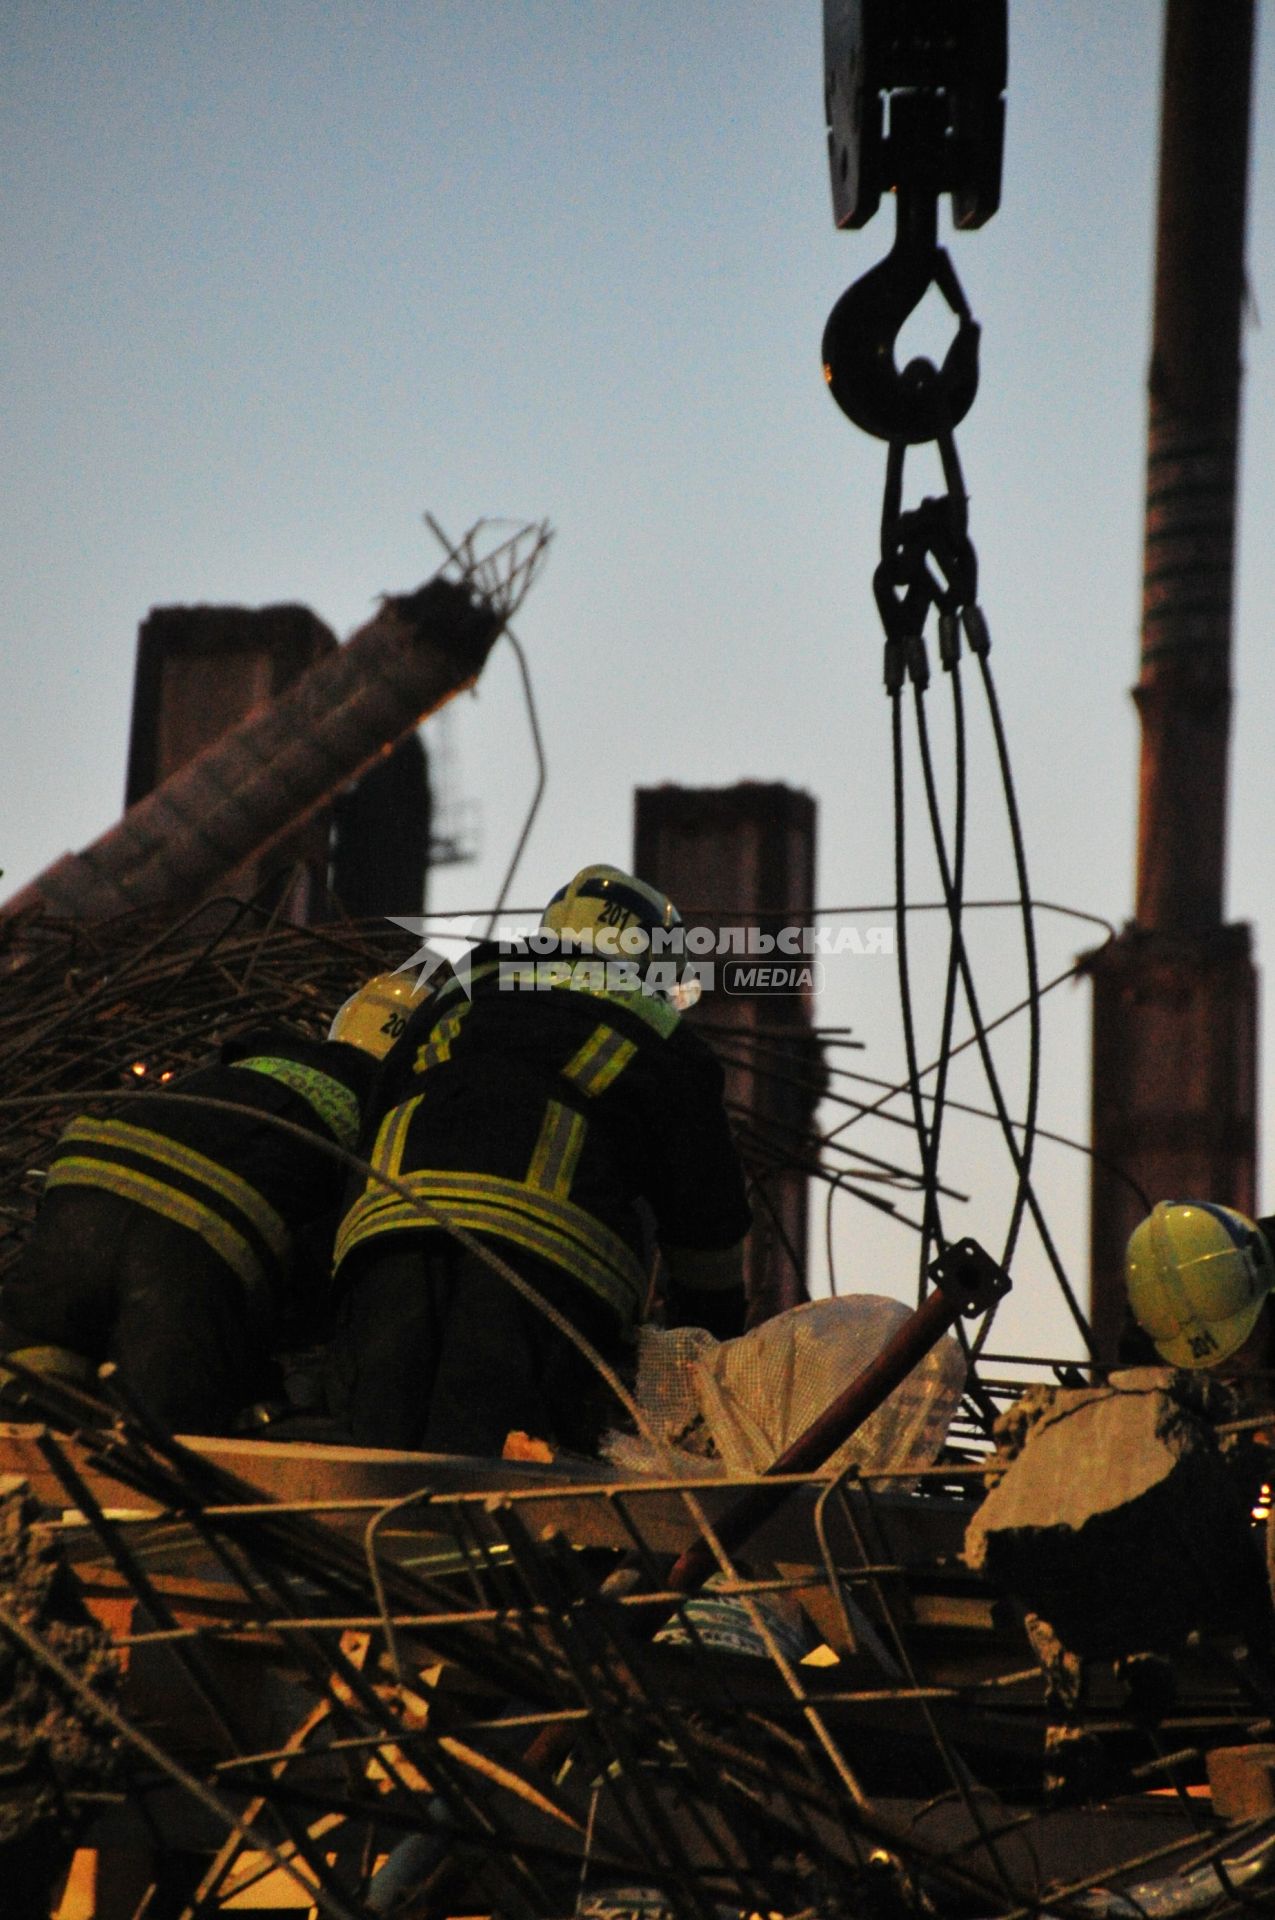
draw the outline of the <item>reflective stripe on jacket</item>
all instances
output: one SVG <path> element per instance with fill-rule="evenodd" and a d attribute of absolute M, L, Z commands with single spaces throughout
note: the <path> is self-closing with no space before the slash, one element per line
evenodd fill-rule
<path fill-rule="evenodd" d="M 358 1248 L 388 1233 L 458 1227 L 553 1262 L 607 1302 L 626 1326 L 643 1312 L 653 1246 L 650 1223 L 668 1243 L 713 1248 L 735 1245 L 750 1223 L 742 1176 L 723 1108 L 721 1070 L 700 1038 L 684 1029 L 677 1011 L 656 997 L 571 983 L 511 990 L 486 952 L 468 977 L 472 998 L 454 981 L 414 1019 L 386 1061 L 376 1092 L 371 1167 L 401 1183 L 398 1192 L 372 1176 L 355 1196 L 337 1235 L 337 1267 Z"/>
<path fill-rule="evenodd" d="M 361 1115 L 358 1096 L 351 1088 L 330 1074 L 293 1060 L 272 1056 L 255 1056 L 234 1061 L 231 1068 L 236 1071 L 249 1071 L 269 1076 L 299 1095 L 331 1134 L 336 1142 L 348 1151 L 353 1151 L 358 1139 Z"/>
<path fill-rule="evenodd" d="M 386 1116 L 371 1157 L 371 1167 L 397 1180 L 406 1193 L 371 1179 L 337 1232 L 335 1259 L 338 1267 L 354 1248 L 383 1233 L 453 1225 L 480 1236 L 490 1235 L 555 1263 L 605 1300 L 627 1326 L 641 1314 L 646 1288 L 646 1272 L 631 1247 L 567 1197 L 573 1166 L 583 1142 L 584 1118 L 551 1101 L 531 1167 L 523 1180 L 473 1171 L 401 1170 L 401 1158 L 410 1122 L 421 1095 Z"/>
<path fill-rule="evenodd" d="M 55 1150 L 47 1182 L 49 1188 L 89 1187 L 116 1195 L 197 1234 L 241 1280 L 251 1301 L 267 1306 L 289 1268 L 296 1231 L 337 1212 L 346 1174 L 328 1142 L 349 1150 L 357 1144 L 363 1105 L 379 1063 L 356 1048 L 309 1039 L 276 1027 L 258 1031 L 226 1049 L 221 1059 L 129 1103 L 125 1117 L 80 1115 L 64 1132 Z"/>
<path fill-rule="evenodd" d="M 240 1278 L 251 1297 L 260 1293 L 280 1270 L 288 1250 L 288 1228 L 279 1215 L 247 1181 L 193 1149 L 143 1127 L 118 1119 L 96 1120 L 86 1116 L 75 1121 L 63 1135 L 46 1182 L 46 1191 L 65 1186 L 91 1186 L 129 1200 L 199 1235 Z"/>

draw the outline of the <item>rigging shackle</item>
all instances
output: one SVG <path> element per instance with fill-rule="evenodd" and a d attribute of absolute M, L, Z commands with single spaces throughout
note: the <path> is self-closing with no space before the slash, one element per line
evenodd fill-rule
<path fill-rule="evenodd" d="M 897 194 L 898 229 L 890 253 L 854 283 L 834 306 L 823 335 L 822 352 L 825 379 L 838 406 L 861 429 L 884 440 L 918 444 L 938 439 L 963 419 L 977 393 L 979 326 L 974 320 L 947 253 L 937 244 L 936 195 L 902 187 Z M 897 337 L 932 285 L 937 287 L 958 319 L 957 331 L 940 367 L 924 357 L 912 359 L 901 371 L 894 360 Z"/>

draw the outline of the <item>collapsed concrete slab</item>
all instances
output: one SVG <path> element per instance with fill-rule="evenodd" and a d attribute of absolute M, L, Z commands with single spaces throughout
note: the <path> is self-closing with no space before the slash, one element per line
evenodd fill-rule
<path fill-rule="evenodd" d="M 1050 1624 L 1065 1648 L 1080 1656 L 1114 1658 L 1141 1651 L 1170 1651 L 1194 1631 L 1263 1635 L 1269 1632 L 1271 1609 L 1263 1565 L 1241 1479 L 1224 1462 L 1210 1422 L 1184 1402 L 1182 1390 L 1161 1370 L 1144 1370 L 1100 1388 L 1046 1391 L 1007 1434 L 1012 1456 L 966 1531 L 965 1560 Z"/>

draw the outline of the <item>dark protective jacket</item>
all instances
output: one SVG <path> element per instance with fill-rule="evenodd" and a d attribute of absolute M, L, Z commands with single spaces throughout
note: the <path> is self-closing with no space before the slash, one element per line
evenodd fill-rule
<path fill-rule="evenodd" d="M 369 1178 L 354 1200 L 336 1236 L 337 1268 L 384 1235 L 427 1231 L 443 1217 L 507 1252 L 518 1249 L 554 1263 L 606 1302 L 626 1329 L 641 1317 L 647 1293 L 652 1231 L 665 1246 L 716 1251 L 736 1246 L 751 1224 L 743 1176 L 722 1103 L 723 1072 L 708 1047 L 662 999 L 637 991 L 603 991 L 577 983 L 597 978 L 598 962 L 578 962 L 570 984 L 517 986 L 531 966 L 480 946 L 469 969 L 417 1012 L 385 1062 L 368 1111 L 371 1165 L 399 1180 L 412 1199 Z"/>
<path fill-rule="evenodd" d="M 48 1174 L 45 1191 L 91 1187 L 128 1200 L 198 1234 L 243 1282 L 250 1307 L 266 1308 L 277 1296 L 297 1231 L 333 1207 L 347 1176 L 338 1159 L 316 1143 L 325 1140 L 352 1151 L 359 1137 L 363 1108 L 379 1064 L 363 1050 L 271 1029 L 231 1044 L 216 1064 L 198 1068 L 173 1084 L 171 1091 L 234 1103 L 250 1113 L 195 1106 L 156 1091 L 109 1118 L 80 1115 L 59 1139 Z M 309 1140 L 271 1124 L 272 1115 L 303 1128 Z"/>

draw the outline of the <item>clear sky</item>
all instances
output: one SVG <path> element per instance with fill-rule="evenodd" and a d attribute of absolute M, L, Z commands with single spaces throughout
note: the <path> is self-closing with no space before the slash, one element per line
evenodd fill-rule
<path fill-rule="evenodd" d="M 482 515 L 548 516 L 558 537 L 521 619 L 550 759 L 550 789 L 514 892 L 534 904 L 587 859 L 629 860 L 633 786 L 783 778 L 819 799 L 821 904 L 880 903 L 891 894 L 889 731 L 871 586 L 884 452 L 836 412 L 819 375 L 820 334 L 833 300 L 890 245 L 890 211 L 853 236 L 834 231 L 825 165 L 819 0 L 220 0 L 9 0 L 2 13 L 3 327 L 4 891 L 104 830 L 121 806 L 136 627 L 154 604 L 303 600 L 342 634 L 365 620 L 379 591 L 409 589 L 434 569 L 424 510 L 457 532 Z M 1013 0 L 1003 210 L 987 228 L 951 237 L 952 255 L 983 329 L 983 387 L 959 436 L 1037 895 L 1120 922 L 1131 912 L 1141 507 L 1160 30 L 1159 0 Z M 1268 660 L 1275 369 L 1264 329 L 1275 229 L 1275 73 L 1262 46 L 1256 93 L 1229 913 L 1255 922 L 1260 960 L 1275 868 L 1268 793 L 1275 729 Z M 482 804 L 482 858 L 437 876 L 430 905 L 458 911 L 493 899 L 533 782 L 514 658 L 502 646 L 452 724 L 458 790 Z M 818 1017 L 859 1030 L 863 1072 L 896 1077 L 903 1058 L 892 967 L 867 955 L 831 970 Z M 1068 986 L 1049 1000 L 1042 1121 L 1083 1137 L 1088 1123 L 1088 990 Z M 833 1234 L 839 1284 L 908 1294 L 915 1250 L 908 1235 L 844 1201 Z M 997 1248 L 1007 1216 L 1003 1156 L 991 1129 L 973 1121 L 953 1133 L 946 1177 L 972 1197 L 949 1221 Z M 986 727 L 974 731 L 971 895 L 1002 896 L 1013 878 Z M 1052 1227 L 1075 1273 L 1085 1269 L 1087 1182 L 1080 1157 L 1043 1145 L 1038 1166 Z M 1048 1348 L 1064 1333 L 1037 1248 L 1025 1242 L 1004 1337 Z M 975 951 L 988 1014 L 1022 992 L 1021 950 L 1007 915 L 987 915 Z M 1087 943 L 1081 923 L 1041 916 L 1046 978 Z M 862 1144 L 904 1158 L 905 1131 L 871 1122 Z M 1021 1104 L 1021 1053 L 1004 1041 L 1010 1104 Z M 939 1031 L 932 992 L 923 996 L 921 1050 Z M 953 1091 L 978 1102 L 978 1074 L 963 1069 Z M 913 889 L 936 891 L 919 846 Z M 935 919 L 921 978 L 942 958 Z"/>

